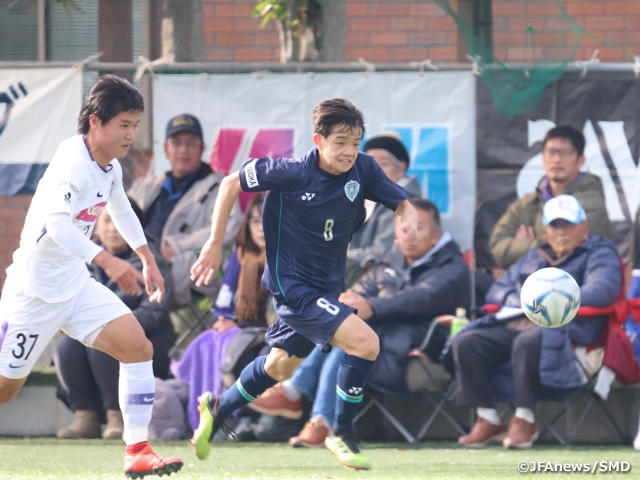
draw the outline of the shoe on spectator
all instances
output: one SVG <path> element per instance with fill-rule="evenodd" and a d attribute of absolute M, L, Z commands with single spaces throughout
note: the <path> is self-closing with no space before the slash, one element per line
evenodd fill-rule
<path fill-rule="evenodd" d="M 330 433 L 330 429 L 326 426 L 322 418 L 313 418 L 305 423 L 302 431 L 296 436 L 289 439 L 289 444 L 295 448 L 307 447 L 308 448 L 321 447 L 325 446 L 324 440 Z"/>
<path fill-rule="evenodd" d="M 135 479 L 142 478 L 147 475 L 155 475 L 162 476 L 165 474 L 169 475 L 180 470 L 183 465 L 183 461 L 178 458 L 166 458 L 156 454 L 147 442 L 143 442 L 127 446 L 124 463 L 125 476 Z"/>
<path fill-rule="evenodd" d="M 513 417 L 511 421 L 507 434 L 503 442 L 503 446 L 506 448 L 517 449 L 527 449 L 532 447 L 533 442 L 537 440 L 539 435 L 536 424 L 527 422 L 526 420 L 518 417 Z"/>
<path fill-rule="evenodd" d="M 120 410 L 106 410 L 107 423 L 105 429 L 102 433 L 102 438 L 115 440 L 122 439 L 123 434 L 124 430 L 123 418 L 122 414 Z"/>
<path fill-rule="evenodd" d="M 479 416 L 471 431 L 468 435 L 459 438 L 458 443 L 464 446 L 469 447 L 478 448 L 486 446 L 491 441 L 498 441 L 502 440 L 507 429 L 500 417 L 500 425 L 494 425 L 487 420 Z"/>
<path fill-rule="evenodd" d="M 303 411 L 302 404 L 302 399 L 294 401 L 287 396 L 286 392 L 280 383 L 267 390 L 264 394 L 254 401 L 248 404 L 249 408 L 263 414 L 282 417 L 292 419 L 301 419 Z"/>
<path fill-rule="evenodd" d="M 98 415 L 98 411 L 86 410 L 77 410 L 74 412 L 75 418 L 71 424 L 58 430 L 56 436 L 61 439 L 82 439 L 101 438 L 101 428 Z"/>

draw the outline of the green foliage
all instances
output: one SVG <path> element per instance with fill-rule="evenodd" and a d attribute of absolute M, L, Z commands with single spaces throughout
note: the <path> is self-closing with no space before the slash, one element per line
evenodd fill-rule
<path fill-rule="evenodd" d="M 310 0 L 262 0 L 254 7 L 253 14 L 254 17 L 262 17 L 261 27 L 265 27 L 270 21 L 275 21 L 281 23 L 284 28 L 293 29 L 302 23 L 302 12 L 308 8 Z"/>

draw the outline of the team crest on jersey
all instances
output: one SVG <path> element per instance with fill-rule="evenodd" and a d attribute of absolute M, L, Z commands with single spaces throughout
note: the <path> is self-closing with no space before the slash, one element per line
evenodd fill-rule
<path fill-rule="evenodd" d="M 344 190 L 346 195 L 349 200 L 353 202 L 355 199 L 359 191 L 360 186 L 358 182 L 353 180 L 351 180 L 345 184 Z"/>

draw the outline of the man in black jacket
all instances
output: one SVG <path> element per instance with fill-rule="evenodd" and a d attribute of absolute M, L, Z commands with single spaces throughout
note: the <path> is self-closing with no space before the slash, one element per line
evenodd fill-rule
<path fill-rule="evenodd" d="M 402 394 L 409 392 L 405 381 L 409 351 L 420 346 L 434 317 L 454 312 L 457 307 L 468 307 L 470 295 L 469 273 L 458 246 L 448 232 L 442 232 L 438 208 L 430 201 L 414 197 L 409 200 L 418 213 L 419 221 L 415 238 L 395 245 L 372 264 L 372 268 L 352 288 L 341 295 L 340 301 L 358 310 L 358 315 L 369 323 L 380 339 L 380 351 L 367 384 L 378 390 Z M 298 368 L 291 379 L 279 384 L 249 405 L 252 409 L 264 413 L 299 419 L 302 414 L 302 394 L 314 399 L 311 418 L 299 435 L 289 440 L 293 447 L 321 446 L 333 422 L 336 392 L 335 380 L 344 352 L 334 347 L 328 355 L 316 349 Z M 448 335 L 447 329 L 437 330 L 426 354 L 436 362 Z"/>

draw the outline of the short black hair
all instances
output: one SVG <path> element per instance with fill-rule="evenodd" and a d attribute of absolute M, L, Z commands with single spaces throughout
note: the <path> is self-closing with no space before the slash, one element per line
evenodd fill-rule
<path fill-rule="evenodd" d="M 409 202 L 414 208 L 429 212 L 437 229 L 441 231 L 441 226 L 440 213 L 438 207 L 434 203 L 429 200 L 419 197 L 415 196 L 408 199 Z"/>
<path fill-rule="evenodd" d="M 78 134 L 87 134 L 90 128 L 89 121 L 90 114 L 94 114 L 103 126 L 118 114 L 122 112 L 136 111 L 140 112 L 144 111 L 144 101 L 140 92 L 127 80 L 112 74 L 108 74 L 100 77 L 95 84 L 87 94 L 82 105 L 78 120 Z"/>
<path fill-rule="evenodd" d="M 543 149 L 549 140 L 559 138 L 567 140 L 571 143 L 578 154 L 579 157 L 583 155 L 586 141 L 584 136 L 580 130 L 571 125 L 561 125 L 553 128 L 548 131 L 543 141 Z"/>
<path fill-rule="evenodd" d="M 343 131 L 347 131 L 364 135 L 365 129 L 364 117 L 361 111 L 357 109 L 353 103 L 343 98 L 333 98 L 335 99 L 326 100 L 318 104 L 314 109 L 311 116 L 314 132 L 326 138 L 338 127 Z"/>

